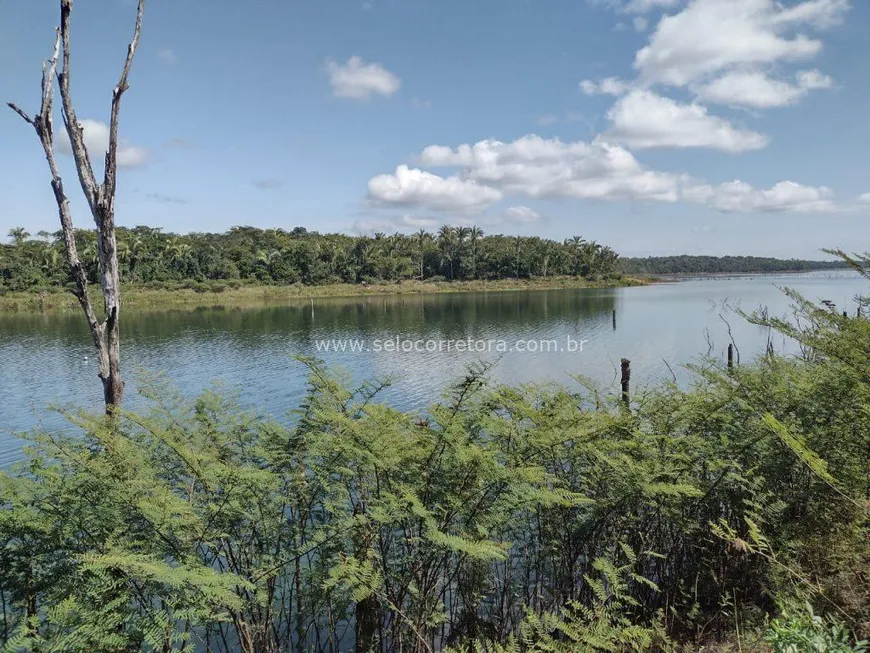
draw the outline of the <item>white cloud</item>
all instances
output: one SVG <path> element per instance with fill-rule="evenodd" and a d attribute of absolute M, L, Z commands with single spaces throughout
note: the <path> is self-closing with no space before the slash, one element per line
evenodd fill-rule
<path fill-rule="evenodd" d="M 98 157 L 101 161 L 108 150 L 110 137 L 108 125 L 101 121 L 86 119 L 80 121 L 83 131 L 85 146 L 92 159 Z M 143 165 L 148 157 L 148 150 L 132 145 L 119 138 L 117 153 L 117 163 L 119 167 L 133 168 Z M 62 128 L 57 131 L 57 138 L 56 145 L 59 152 L 72 156 L 72 148 L 66 130 Z"/>
<path fill-rule="evenodd" d="M 782 61 L 796 61 L 810 59 L 819 53 L 823 43 L 795 31 L 802 26 L 824 29 L 840 21 L 849 6 L 848 0 L 807 0 L 787 8 L 774 0 L 693 0 L 682 12 L 662 18 L 648 45 L 637 52 L 634 67 L 645 81 L 680 86 L 708 79 L 723 71 L 738 67 L 767 65 Z"/>
<path fill-rule="evenodd" d="M 472 164 L 473 160 L 473 153 L 470 145 L 464 144 L 458 147 L 454 150 L 448 146 L 434 145 L 427 146 L 423 151 L 419 158 L 422 165 L 433 167 L 453 167 L 468 166 Z"/>
<path fill-rule="evenodd" d="M 515 206 L 507 209 L 504 214 L 504 218 L 507 222 L 514 223 L 536 223 L 541 221 L 542 217 L 541 215 L 532 209 L 526 206 Z"/>
<path fill-rule="evenodd" d="M 157 55 L 160 60 L 167 64 L 172 65 L 176 64 L 177 58 L 175 52 L 170 48 L 162 48 L 158 51 Z"/>
<path fill-rule="evenodd" d="M 648 25 L 648 19 L 642 16 L 636 16 L 633 20 L 633 24 L 635 31 L 639 32 L 643 32 L 647 29 Z"/>
<path fill-rule="evenodd" d="M 421 164 L 427 166 L 461 167 L 460 178 L 497 189 L 506 194 L 517 194 L 535 198 L 554 198 L 565 197 L 602 200 L 648 200 L 672 202 L 678 199 L 678 181 L 675 175 L 648 170 L 641 165 L 630 152 L 620 146 L 599 141 L 564 143 L 558 139 L 545 139 L 535 135 L 529 135 L 509 143 L 486 139 L 473 145 L 463 144 L 454 149 L 437 145 L 426 147 L 420 158 Z"/>
<path fill-rule="evenodd" d="M 749 130 L 737 128 L 725 119 L 709 115 L 706 108 L 697 104 L 683 104 L 650 91 L 636 90 L 623 97 L 607 112 L 612 127 L 603 135 L 607 139 L 638 149 L 659 147 L 678 148 L 712 148 L 732 153 L 763 149 L 770 140 L 762 134 Z"/>
<path fill-rule="evenodd" d="M 833 79 L 817 70 L 809 70 L 807 71 L 802 71 L 797 74 L 798 86 L 807 90 L 826 89 L 833 87 Z"/>
<path fill-rule="evenodd" d="M 864 193 L 859 196 L 859 202 L 864 203 L 866 203 L 870 204 L 870 192 L 866 193 Z"/>
<path fill-rule="evenodd" d="M 367 63 L 357 56 L 352 56 L 344 65 L 331 60 L 327 61 L 326 68 L 330 78 L 330 83 L 336 97 L 360 100 L 369 100 L 373 95 L 390 96 L 397 92 L 401 84 L 400 79 L 394 74 L 378 63 Z"/>
<path fill-rule="evenodd" d="M 685 201 L 701 203 L 721 212 L 760 212 L 764 213 L 791 212 L 805 213 L 810 212 L 827 212 L 835 210 L 832 190 L 826 187 L 807 186 L 789 181 L 780 182 L 765 190 L 759 190 L 744 182 L 737 180 L 715 186 L 704 184 L 687 187 L 683 193 Z"/>
<path fill-rule="evenodd" d="M 474 181 L 453 177 L 446 178 L 401 164 L 393 174 L 378 175 L 368 182 L 368 194 L 371 201 L 387 205 L 421 208 L 438 211 L 459 211 L 472 212 L 484 210 L 502 198 L 502 193 L 496 189 L 480 185 Z"/>
<path fill-rule="evenodd" d="M 813 90 L 829 88 L 833 87 L 833 80 L 817 70 L 799 72 L 794 83 L 774 79 L 759 71 L 739 72 L 729 72 L 698 89 L 698 96 L 709 102 L 760 109 L 785 106 L 795 103 Z"/>
<path fill-rule="evenodd" d="M 627 82 L 615 77 L 608 77 L 596 82 L 587 79 L 580 82 L 580 88 L 585 95 L 591 96 L 600 94 L 618 96 L 623 94 L 629 90 L 630 86 Z"/>
<path fill-rule="evenodd" d="M 623 147 L 597 139 L 591 142 L 565 142 L 528 135 L 511 142 L 488 140 L 451 147 L 435 145 L 425 148 L 419 158 L 422 166 L 459 168 L 457 175 L 446 178 L 400 165 L 394 175 L 382 175 L 369 181 L 369 198 L 382 205 L 420 210 L 453 211 L 467 214 L 481 211 L 503 198 L 514 196 L 542 199 L 572 198 L 576 199 L 675 202 L 681 201 L 705 206 L 719 212 L 784 213 L 829 212 L 837 209 L 831 189 L 783 181 L 767 189 L 758 189 L 740 180 L 717 185 L 682 174 L 651 170 L 644 167 Z M 533 209 L 519 204 L 508 209 L 502 215 L 502 221 L 523 224 L 535 223 L 542 218 Z M 412 219 L 405 216 L 403 225 L 414 226 Z M 861 199 L 870 204 L 870 192 Z"/>
<path fill-rule="evenodd" d="M 846 11 L 850 9 L 850 0 L 808 0 L 789 7 L 784 7 L 781 3 L 777 3 L 778 13 L 773 17 L 773 21 L 778 24 L 797 24 L 804 23 L 821 28 L 826 28 L 840 23 Z"/>

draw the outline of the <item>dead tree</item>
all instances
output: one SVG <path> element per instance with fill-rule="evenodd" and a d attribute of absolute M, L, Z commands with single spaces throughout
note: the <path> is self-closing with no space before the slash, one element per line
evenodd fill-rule
<path fill-rule="evenodd" d="M 43 64 L 41 106 L 38 114 L 32 118 L 12 102 L 7 105 L 33 127 L 42 145 L 51 175 L 51 184 L 58 208 L 67 259 L 75 287 L 75 294 L 85 314 L 98 356 L 100 378 L 102 382 L 107 414 L 122 404 L 124 386 L 120 366 L 120 280 L 115 222 L 115 208 L 119 120 L 121 99 L 128 87 L 128 78 L 140 37 L 145 0 L 139 0 L 133 37 L 129 45 L 121 76 L 112 95 L 108 150 L 105 154 L 104 177 L 102 183 L 98 182 L 85 144 L 83 129 L 74 110 L 71 93 L 70 21 L 74 0 L 61 0 L 60 25 L 57 29 L 53 56 Z M 104 307 L 104 319 L 98 318 L 89 298 L 87 276 L 78 255 L 69 203 L 55 159 L 52 115 L 55 77 L 60 92 L 64 125 L 71 147 L 80 185 L 96 226 L 100 278 Z M 61 70 L 57 70 L 60 58 Z"/>

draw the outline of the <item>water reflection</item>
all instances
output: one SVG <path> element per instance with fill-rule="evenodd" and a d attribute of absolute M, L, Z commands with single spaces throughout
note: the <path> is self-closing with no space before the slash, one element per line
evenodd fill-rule
<path fill-rule="evenodd" d="M 688 375 L 680 366 L 708 350 L 708 338 L 713 344 L 712 354 L 722 357 L 729 341 L 722 315 L 727 315 L 744 360 L 761 352 L 768 334 L 727 312 L 722 306 L 738 304 L 750 310 L 764 304 L 775 314 L 785 314 L 789 305 L 776 286 L 792 285 L 812 299 L 830 298 L 843 308 L 864 288 L 857 276 L 829 273 L 812 275 L 704 280 L 644 288 L 374 297 L 301 300 L 279 305 L 138 313 L 126 311 L 123 324 L 123 364 L 128 373 L 128 406 L 136 406 L 136 379 L 129 374 L 134 370 L 161 371 L 187 395 L 199 392 L 216 380 L 238 388 L 243 400 L 277 417 L 296 406 L 305 386 L 305 371 L 292 355 L 319 356 L 359 380 L 391 375 L 394 383 L 383 396 L 402 408 L 424 408 L 472 363 L 481 359 L 496 363 L 491 375 L 498 382 L 516 383 L 550 380 L 569 383 L 571 374 L 584 374 L 609 387 L 616 381 L 619 358 L 632 358 L 633 382 L 642 386 L 670 373 L 662 360 L 667 360 L 683 381 Z M 78 312 L 46 314 L 15 314 L 0 316 L 0 427 L 9 432 L 30 428 L 39 421 L 57 428 L 63 421 L 43 410 L 47 403 L 99 407 L 101 393 L 87 331 Z M 445 340 L 553 340 L 561 346 L 570 338 L 588 340 L 582 352 L 553 351 L 492 353 L 446 351 L 398 353 L 317 351 L 317 340 L 360 339 L 370 344 L 372 340 L 394 338 Z M 0 432 L 0 466 L 19 455 L 19 444 Z M 778 350 L 787 349 L 788 343 L 774 342 Z M 613 310 L 617 312 L 617 329 L 612 326 Z"/>

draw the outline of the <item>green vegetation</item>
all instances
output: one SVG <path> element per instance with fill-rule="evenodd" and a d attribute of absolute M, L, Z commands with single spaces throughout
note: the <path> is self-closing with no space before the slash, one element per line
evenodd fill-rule
<path fill-rule="evenodd" d="M 597 281 L 617 274 L 617 254 L 609 248 L 576 237 L 561 243 L 536 237 L 485 236 L 478 227 L 444 227 L 436 234 L 421 231 L 413 235 L 393 234 L 355 237 L 342 234 L 320 234 L 297 227 L 291 231 L 237 227 L 224 234 L 173 234 L 149 227 L 118 228 L 118 255 L 122 282 L 141 285 L 153 289 L 173 289 L 188 283 L 192 287 L 224 287 L 233 282 L 237 285 L 308 285 L 380 283 L 413 280 L 428 282 L 548 278 L 568 275 Z M 9 231 L 10 244 L 0 245 L 0 292 L 47 291 L 68 286 L 70 280 L 60 233 L 41 232 L 35 240 L 22 227 Z M 99 283 L 96 233 L 89 230 L 76 231 L 77 248 L 90 283 Z"/>
<path fill-rule="evenodd" d="M 149 393 L 155 407 L 148 414 L 71 415 L 76 433 L 32 433 L 28 462 L 0 479 L 0 638 L 7 651 L 339 651 L 459 651 L 862 651 L 870 623 L 870 319 L 848 319 L 795 298 L 802 315 L 796 325 L 773 320 L 768 325 L 802 341 L 801 358 L 765 357 L 751 366 L 724 369 L 714 361 L 697 369 L 697 382 L 688 389 L 666 384 L 635 397 L 630 408 L 596 387 L 506 387 L 487 384 L 486 369 L 474 369 L 423 415 L 403 413 L 379 401 L 377 383 L 354 387 L 309 359 L 310 392 L 288 425 L 242 411 L 230 400 L 210 392 L 190 403 L 155 383 Z"/>
<path fill-rule="evenodd" d="M 694 256 L 683 255 L 677 256 L 638 258 L 620 258 L 620 268 L 625 274 L 642 275 L 698 274 L 725 274 L 792 272 L 819 270 L 841 269 L 847 267 L 842 260 L 830 261 L 815 261 L 795 259 L 779 259 L 764 257 L 740 256 Z"/>

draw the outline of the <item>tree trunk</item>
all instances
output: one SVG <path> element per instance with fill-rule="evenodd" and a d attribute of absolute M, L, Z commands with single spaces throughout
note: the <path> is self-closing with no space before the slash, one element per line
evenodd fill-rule
<path fill-rule="evenodd" d="M 370 596 L 357 603 L 355 611 L 356 631 L 356 649 L 357 653 L 370 653 L 376 650 L 378 626 L 379 626 L 378 605 L 376 597 Z"/>
<path fill-rule="evenodd" d="M 51 175 L 51 183 L 59 213 L 68 265 L 76 286 L 75 293 L 85 315 L 99 361 L 99 376 L 102 382 L 106 412 L 110 414 L 122 404 L 124 385 L 121 375 L 119 315 L 120 309 L 120 280 L 115 223 L 118 135 L 121 98 L 128 87 L 128 77 L 140 37 L 145 0 L 139 0 L 135 27 L 118 84 L 113 88 L 109 132 L 109 145 L 105 157 L 104 181 L 98 184 L 85 142 L 83 127 L 78 120 L 73 106 L 70 82 L 70 37 L 73 0 L 60 0 L 60 25 L 57 32 L 53 56 L 43 64 L 42 99 L 39 114 L 32 118 L 12 102 L 8 105 L 34 129 L 41 142 Z M 78 255 L 70 208 L 54 156 L 53 104 L 55 76 L 59 85 L 63 117 L 81 187 L 96 226 L 101 286 L 104 304 L 104 320 L 98 319 L 89 298 L 87 276 Z M 61 71 L 57 70 L 62 51 Z"/>

